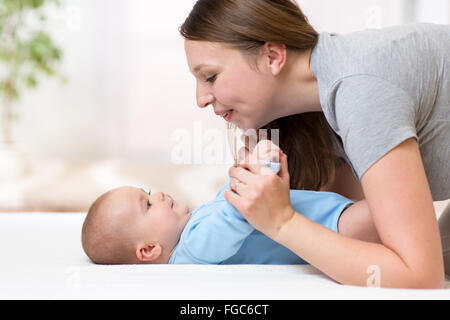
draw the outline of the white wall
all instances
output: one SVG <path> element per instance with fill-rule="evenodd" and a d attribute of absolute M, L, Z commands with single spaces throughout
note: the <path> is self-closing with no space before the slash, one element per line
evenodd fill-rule
<path fill-rule="evenodd" d="M 15 136 L 21 146 L 34 156 L 91 159 L 110 157 L 157 162 L 168 162 L 174 142 L 169 139 L 175 129 L 184 128 L 193 132 L 194 122 L 199 120 L 204 130 L 211 128 L 224 128 L 224 122 L 210 111 L 201 110 L 196 107 L 194 79 L 188 70 L 182 41 L 177 29 L 191 10 L 194 0 L 155 1 L 142 0 L 66 0 L 64 9 L 53 12 L 50 26 L 55 37 L 65 52 L 62 70 L 69 80 L 65 86 L 57 81 L 44 79 L 38 90 L 27 93 L 19 104 L 20 120 L 15 127 Z M 441 23 L 450 16 L 448 0 L 419 1 L 408 0 L 300 0 L 299 4 L 318 31 L 349 32 L 370 27 L 383 27 L 419 19 L 434 20 Z"/>
<path fill-rule="evenodd" d="M 67 18 L 56 15 L 53 33 L 65 51 L 63 70 L 69 81 L 67 85 L 51 80 L 43 79 L 39 90 L 28 93 L 20 103 L 20 121 L 16 127 L 16 138 L 31 153 L 42 156 L 50 156 L 85 158 L 109 156 L 126 157 L 145 157 L 152 160 L 164 160 L 171 143 L 169 139 L 172 129 L 179 126 L 191 127 L 191 120 L 198 119 L 216 126 L 221 124 L 220 120 L 195 108 L 194 84 L 188 70 L 184 54 L 183 41 L 176 30 L 192 7 L 188 0 L 179 0 L 174 3 L 139 0 L 128 1 L 122 0 L 68 1 L 66 6 L 79 11 L 79 27 L 64 25 Z"/>
<path fill-rule="evenodd" d="M 429 22 L 443 24 L 450 24 L 450 0 L 416 0 L 416 13 L 415 20 L 422 22 Z"/>
<path fill-rule="evenodd" d="M 405 19 L 405 12 L 411 0 L 341 0 L 337 1 L 327 0 L 299 0 L 298 3 L 308 17 L 311 24 L 315 26 L 318 31 L 323 32 L 330 32 L 345 33 L 368 28 L 378 28 L 402 24 Z"/>

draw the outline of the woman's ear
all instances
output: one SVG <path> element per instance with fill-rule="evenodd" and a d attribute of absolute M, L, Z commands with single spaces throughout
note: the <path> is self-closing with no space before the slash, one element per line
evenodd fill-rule
<path fill-rule="evenodd" d="M 270 42 L 266 42 L 264 46 L 264 54 L 268 59 L 268 66 L 275 77 L 279 74 L 286 63 L 287 57 L 287 52 L 286 45 L 284 44 Z"/>
<path fill-rule="evenodd" d="M 162 252 L 161 244 L 157 243 L 156 244 L 139 246 L 136 251 L 136 255 L 139 260 L 144 262 L 148 262 L 156 260 L 161 254 Z"/>

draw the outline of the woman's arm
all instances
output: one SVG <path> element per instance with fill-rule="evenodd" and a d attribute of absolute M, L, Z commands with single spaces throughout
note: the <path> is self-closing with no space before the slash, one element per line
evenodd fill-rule
<path fill-rule="evenodd" d="M 374 269 L 379 271 L 379 279 L 381 287 L 442 288 L 444 284 L 444 273 L 440 239 L 431 196 L 417 143 L 414 139 L 409 139 L 392 150 L 370 168 L 362 178 L 363 190 L 382 244 L 371 243 L 346 237 L 325 228 L 295 213 L 285 197 L 289 186 L 286 155 L 281 156 L 282 168 L 279 176 L 254 174 L 261 170 L 259 165 L 249 164 L 250 173 L 242 168 L 230 168 L 230 175 L 242 181 L 236 193 L 225 192 L 226 199 L 237 208 L 254 227 L 288 248 L 335 280 L 343 284 L 366 286 Z"/>

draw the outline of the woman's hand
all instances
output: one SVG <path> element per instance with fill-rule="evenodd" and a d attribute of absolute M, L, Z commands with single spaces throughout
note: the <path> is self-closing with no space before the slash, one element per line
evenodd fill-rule
<path fill-rule="evenodd" d="M 290 202 L 290 189 L 289 176 L 287 164 L 287 157 L 280 149 L 280 158 L 281 168 L 278 176 L 262 162 L 257 159 L 252 153 L 248 154 L 246 160 L 236 167 L 231 167 L 229 171 L 229 176 L 231 177 L 230 186 L 232 190 L 226 190 L 224 194 L 226 200 L 238 210 L 254 228 L 260 231 L 273 239 L 275 239 L 279 231 L 293 216 L 295 212 Z"/>

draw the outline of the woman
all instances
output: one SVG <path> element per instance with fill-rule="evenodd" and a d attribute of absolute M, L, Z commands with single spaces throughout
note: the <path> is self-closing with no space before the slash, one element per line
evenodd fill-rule
<path fill-rule="evenodd" d="M 351 285 L 367 285 L 373 269 L 377 271 L 378 280 L 383 287 L 442 288 L 445 280 L 443 251 L 448 261 L 448 236 L 450 229 L 450 208 L 445 209 L 438 226 L 432 201 L 450 199 L 450 80 L 448 70 L 450 66 L 450 27 L 422 24 L 359 32 L 347 35 L 317 33 L 294 2 L 287 0 L 199 0 L 180 29 L 184 38 L 188 64 L 197 81 L 197 103 L 202 108 L 212 105 L 215 113 L 244 130 L 252 128 L 279 128 L 282 167 L 279 175 L 261 174 L 262 165 L 251 161 L 230 169 L 232 191 L 225 193 L 226 198 L 254 227 L 288 248 L 338 282 Z M 334 191 L 353 199 L 367 201 L 381 243 L 358 240 L 328 230 L 295 213 L 289 201 L 289 186 Z M 364 232 L 356 217 L 342 217 L 338 226 Z"/>

